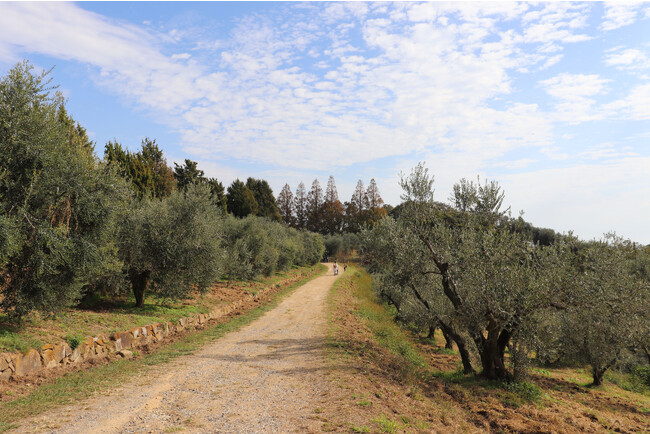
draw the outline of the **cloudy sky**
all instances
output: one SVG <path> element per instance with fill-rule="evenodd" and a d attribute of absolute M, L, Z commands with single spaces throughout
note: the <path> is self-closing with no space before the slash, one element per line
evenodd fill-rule
<path fill-rule="evenodd" d="M 650 4 L 566 3 L 219 3 L 0 3 L 0 72 L 3 76 L 18 60 L 29 59 L 38 69 L 56 67 L 51 74 L 69 100 L 69 112 L 89 130 L 101 156 L 105 142 L 113 138 L 135 150 L 144 136 L 156 138 L 171 162 L 193 158 L 206 173 L 227 183 L 250 176 L 267 179 L 277 193 L 286 182 L 294 189 L 301 180 L 309 187 L 315 177 L 324 185 L 329 175 L 335 176 L 342 201 L 348 200 L 358 179 L 376 179 L 385 202 L 399 204 L 398 176 L 423 160 L 435 175 L 436 199 L 446 202 L 453 184 L 463 177 L 496 180 L 504 187 L 508 204 L 533 224 L 590 239 L 612 230 L 639 242 L 650 242 Z"/>

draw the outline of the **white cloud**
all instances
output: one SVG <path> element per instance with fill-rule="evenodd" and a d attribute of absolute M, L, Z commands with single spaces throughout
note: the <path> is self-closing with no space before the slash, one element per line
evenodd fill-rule
<path fill-rule="evenodd" d="M 67 60 L 72 60 L 89 64 L 98 68 L 97 80 L 115 90 L 120 94 L 149 107 L 169 113 L 173 113 L 187 106 L 190 100 L 200 98 L 201 92 L 192 84 L 201 74 L 201 70 L 183 65 L 161 54 L 156 46 L 156 36 L 132 25 L 121 23 L 117 25 L 101 16 L 81 9 L 70 3 L 7 3 L 0 5 L 0 26 L 3 30 L 0 34 L 0 44 L 3 50 L 35 52 Z"/>
<path fill-rule="evenodd" d="M 612 143 L 607 143 L 595 146 L 578 155 L 591 160 L 609 160 L 609 161 L 626 157 L 633 157 L 639 155 L 628 148 L 622 148 Z"/>
<path fill-rule="evenodd" d="M 574 74 L 562 73 L 562 74 L 540 82 L 543 86 L 548 94 L 557 98 L 572 100 L 597 95 L 603 93 L 606 89 L 605 84 L 610 81 L 595 74 Z"/>
<path fill-rule="evenodd" d="M 523 169 L 528 167 L 534 163 L 538 161 L 533 159 L 527 158 L 520 159 L 511 161 L 504 161 L 496 163 L 491 166 L 494 168 L 519 169 Z"/>
<path fill-rule="evenodd" d="M 525 4 L 404 4 L 396 6 L 388 16 L 374 13 L 366 4 L 330 4 L 310 19 L 286 17 L 281 27 L 268 18 L 253 16 L 241 19 L 227 40 L 218 40 L 220 66 L 216 72 L 191 59 L 195 56 L 182 52 L 168 57 L 160 53 L 161 40 L 168 41 L 171 33 L 155 35 L 136 27 L 108 20 L 70 4 L 49 3 L 36 6 L 28 4 L 4 4 L 0 24 L 9 30 L 0 36 L 0 49 L 20 49 L 87 63 L 97 68 L 96 81 L 158 113 L 164 121 L 181 132 L 186 150 L 207 159 L 215 153 L 279 166 L 324 168 L 407 154 L 430 147 L 455 147 L 466 152 L 491 153 L 491 159 L 518 146 L 547 146 L 551 137 L 550 120 L 533 105 L 511 104 L 500 110 L 488 107 L 490 98 L 511 93 L 510 70 L 540 63 L 552 64 L 560 57 L 525 53 L 521 44 L 533 42 L 545 43 L 572 37 L 572 28 L 578 28 L 584 7 L 548 5 L 537 9 L 538 15 L 526 17 L 527 22 L 548 28 L 535 37 L 505 33 L 497 27 L 499 20 L 514 20 L 532 8 Z M 348 36 L 352 28 L 361 30 L 365 43 L 377 53 L 368 58 L 363 47 Z M 314 59 L 312 68 L 293 65 L 295 56 L 304 54 L 304 59 Z M 330 46 L 319 47 L 320 57 L 314 57 L 314 41 L 324 41 Z M 438 21 L 442 16 L 456 17 L 443 26 Z M 331 153 L 343 155 L 336 163 L 327 155 Z M 182 31 L 176 30 L 171 37 L 178 38 Z M 31 32 L 31 28 L 42 28 L 40 33 Z M 308 4 L 306 10 L 320 10 Z"/>
<path fill-rule="evenodd" d="M 522 36 L 523 40 L 529 42 L 544 43 L 542 50 L 546 50 L 550 52 L 556 51 L 559 47 L 556 43 L 572 43 L 585 41 L 591 39 L 591 36 L 583 33 L 574 33 L 579 29 L 586 27 L 588 13 L 590 5 L 582 3 L 555 2 L 546 4 L 544 8 L 532 10 L 525 14 L 522 21 L 525 29 Z"/>
<path fill-rule="evenodd" d="M 563 73 L 549 79 L 543 80 L 540 83 L 546 92 L 556 99 L 554 115 L 557 120 L 575 124 L 602 118 L 604 114 L 597 106 L 596 101 L 593 97 L 606 93 L 607 89 L 606 84 L 611 80 L 602 78 L 598 75 L 594 74 L 575 74 Z"/>
<path fill-rule="evenodd" d="M 409 3 L 387 4 L 343 3 L 277 5 L 283 13 L 266 16 L 258 14 L 238 18 L 231 32 L 190 41 L 190 33 L 182 29 L 160 33 L 88 12 L 71 3 L 4 3 L 0 4 L 0 59 L 22 58 L 22 53 L 39 53 L 88 65 L 94 80 L 181 134 L 183 150 L 200 158 L 201 168 L 225 181 L 250 175 L 227 167 L 224 160 L 232 159 L 269 168 L 262 172 L 273 182 L 296 180 L 306 173 L 343 170 L 347 167 L 371 166 L 378 158 L 395 163 L 381 187 L 388 201 L 397 202 L 396 172 L 410 170 L 416 157 L 428 160 L 437 178 L 438 198 L 444 200 L 456 180 L 485 172 L 516 171 L 521 173 L 504 177 L 516 200 L 512 207 L 528 210 L 534 223 L 568 229 L 579 226 L 570 214 L 567 224 L 557 221 L 557 213 L 548 212 L 557 198 L 581 219 L 586 217 L 579 204 L 595 213 L 591 203 L 603 202 L 590 188 L 605 188 L 600 171 L 627 191 L 647 192 L 641 184 L 647 159 L 635 159 L 617 144 L 583 150 L 559 148 L 553 130 L 559 125 L 607 118 L 643 121 L 650 119 L 650 85 L 632 82 L 627 87 L 593 69 L 588 73 L 564 73 L 546 79 L 545 70 L 569 59 L 564 47 L 593 39 L 590 13 L 597 8 L 592 3 Z M 639 48 L 618 47 L 605 53 L 605 64 L 633 72 L 647 68 L 647 55 Z M 640 18 L 640 6 L 621 8 L 607 6 L 603 28 L 613 29 Z M 521 97 L 527 80 L 535 80 L 553 98 L 552 111 Z M 538 170 L 541 161 L 562 163 L 567 168 Z M 637 170 L 633 187 L 622 176 L 626 170 Z M 602 163 L 576 166 L 575 160 Z M 562 186 L 569 185 L 566 204 Z M 302 178 L 308 185 L 313 175 Z M 600 100 L 613 94 L 609 103 Z"/>
<path fill-rule="evenodd" d="M 192 56 L 188 53 L 178 53 L 180 54 L 175 54 L 171 56 L 171 59 L 174 60 L 186 60 L 190 58 Z"/>
<path fill-rule="evenodd" d="M 630 91 L 627 96 L 623 98 L 604 105 L 604 110 L 608 111 L 622 119 L 642 121 L 645 120 L 650 120 L 650 84 L 644 84 L 633 87 Z"/>
<path fill-rule="evenodd" d="M 606 2 L 605 7 L 604 20 L 601 26 L 602 30 L 609 31 L 632 24 L 638 19 L 643 7 L 643 3 L 637 2 L 632 3 L 614 2 Z"/>
<path fill-rule="evenodd" d="M 650 59 L 645 52 L 638 49 L 632 48 L 622 49 L 624 48 L 618 48 L 613 50 L 608 53 L 605 58 L 605 65 L 612 66 L 622 70 L 641 70 L 650 68 Z"/>

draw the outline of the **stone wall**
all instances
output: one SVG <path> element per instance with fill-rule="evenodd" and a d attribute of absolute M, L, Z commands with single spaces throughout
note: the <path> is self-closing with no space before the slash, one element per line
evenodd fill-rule
<path fill-rule="evenodd" d="M 200 314 L 179 319 L 176 323 L 170 322 L 153 324 L 107 335 L 103 334 L 96 337 L 90 337 L 82 342 L 73 350 L 67 342 L 63 341 L 53 344 L 44 345 L 40 350 L 31 349 L 26 353 L 0 353 L 0 379 L 6 379 L 28 375 L 36 374 L 44 370 L 66 365 L 77 364 L 90 359 L 105 356 L 111 353 L 117 353 L 124 357 L 132 356 L 131 350 L 150 343 L 162 341 L 166 337 L 179 332 L 189 327 L 204 324 L 211 320 L 225 316 L 241 307 L 247 299 L 257 299 L 264 291 L 260 291 L 256 296 L 250 295 L 242 299 L 233 302 L 228 305 L 217 308 L 206 314 Z"/>

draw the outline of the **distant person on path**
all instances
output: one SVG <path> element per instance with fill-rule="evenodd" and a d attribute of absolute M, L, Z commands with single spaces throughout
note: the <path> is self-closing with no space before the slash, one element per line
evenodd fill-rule
<path fill-rule="evenodd" d="M 333 270 L 335 276 L 336 275 L 338 274 L 338 265 L 336 261 L 333 266 Z"/>
<path fill-rule="evenodd" d="M 346 271 L 348 266 L 346 265 L 348 264 L 344 264 L 344 273 Z"/>

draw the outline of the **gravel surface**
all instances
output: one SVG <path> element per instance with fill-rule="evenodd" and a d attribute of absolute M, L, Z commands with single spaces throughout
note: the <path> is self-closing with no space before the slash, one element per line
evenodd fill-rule
<path fill-rule="evenodd" d="M 49 412 L 22 423 L 16 432 L 106 433 L 185 432 L 252 433 L 320 431 L 321 422 L 313 415 L 319 404 L 326 398 L 324 349 L 327 321 L 325 312 L 327 292 L 336 279 L 330 263 L 328 272 L 297 289 L 274 309 L 252 323 L 209 344 L 193 355 L 179 358 L 170 363 L 149 368 L 130 383 L 102 396 Z"/>

